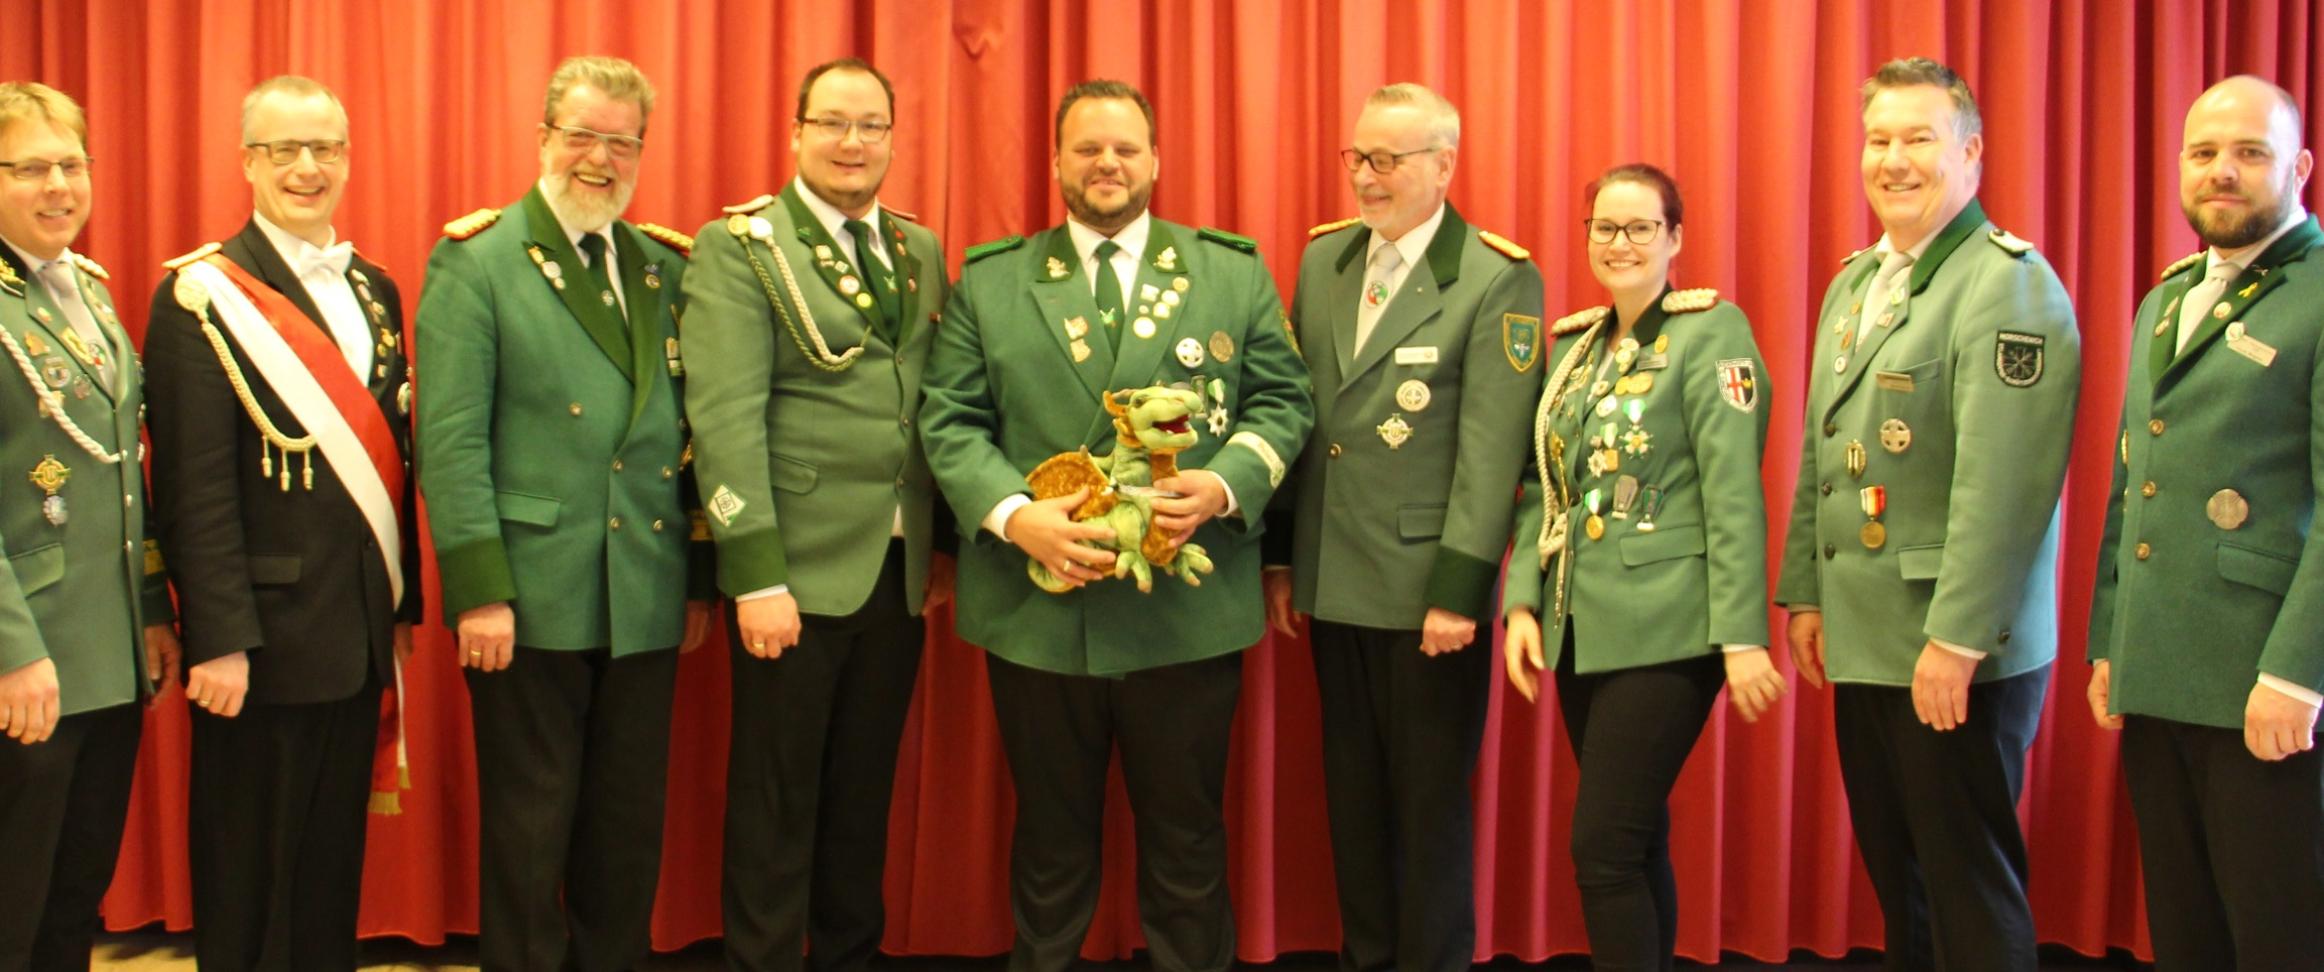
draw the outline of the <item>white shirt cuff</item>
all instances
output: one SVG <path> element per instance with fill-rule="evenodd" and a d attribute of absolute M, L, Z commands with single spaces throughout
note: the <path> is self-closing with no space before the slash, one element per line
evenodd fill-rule
<path fill-rule="evenodd" d="M 787 584 L 778 584 L 773 586 L 757 590 L 740 595 L 735 598 L 738 603 L 745 602 L 788 593 L 789 589 Z"/>
<path fill-rule="evenodd" d="M 2258 676 L 2258 684 L 2266 686 L 2289 697 L 2302 702 L 2312 708 L 2324 708 L 2324 693 L 2320 693 L 2276 676 L 2263 673 Z"/>
<path fill-rule="evenodd" d="M 1743 652 L 1765 650 L 1766 646 L 1754 644 L 1725 644 L 1720 647 L 1723 654 L 1730 654 Z"/>
<path fill-rule="evenodd" d="M 1208 470 L 1193 470 L 1210 475 L 1217 480 L 1226 497 L 1226 506 L 1220 516 L 1236 516 L 1239 510 L 1239 504 L 1232 489 L 1223 476 Z"/>
<path fill-rule="evenodd" d="M 1942 649 L 1957 655 L 1975 660 L 1983 660 L 1989 653 L 1937 639 L 1931 638 L 1930 642 Z"/>
<path fill-rule="evenodd" d="M 1021 493 L 1008 495 L 998 502 L 982 521 L 983 528 L 992 533 L 1004 542 L 1011 542 L 1005 531 L 1005 526 L 1009 519 L 1017 510 L 1031 502 L 1030 497 Z"/>

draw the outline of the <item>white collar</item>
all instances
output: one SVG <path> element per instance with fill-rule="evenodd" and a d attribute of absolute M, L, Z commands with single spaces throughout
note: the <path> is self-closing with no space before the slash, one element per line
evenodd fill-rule
<path fill-rule="evenodd" d="M 72 251 L 68 247 L 52 260 L 37 259 L 12 241 L 0 237 L 0 242 L 9 246 L 32 273 L 37 275 L 53 263 L 64 263 L 71 266 Z"/>
<path fill-rule="evenodd" d="M 2248 269 L 2250 263 L 2291 230 L 2308 220 L 2309 216 L 2304 207 L 2295 205 L 2285 221 L 2267 237 L 2248 246 L 2229 251 L 2222 251 L 2215 247 L 2209 247 L 2207 264 L 2223 262 L 2235 264 L 2239 270 Z"/>
<path fill-rule="evenodd" d="M 807 209 L 823 227 L 832 239 L 842 244 L 852 246 L 852 236 L 845 230 L 845 223 L 852 218 L 816 194 L 804 182 L 802 177 L 794 177 L 793 187 Z M 872 239 L 878 240 L 883 212 L 876 198 L 872 206 L 862 219 L 871 229 Z"/>
<path fill-rule="evenodd" d="M 1913 247 L 1904 252 L 1917 263 L 1925 254 L 1939 234 L 1927 235 Z M 1884 260 L 1887 255 L 1896 251 L 1890 236 L 1885 232 L 1874 247 L 1874 255 Z"/>
<path fill-rule="evenodd" d="M 1109 237 L 1069 217 L 1066 226 L 1080 262 L 1086 266 L 1100 243 L 1110 238 L 1135 259 L 1143 257 L 1151 230 L 1152 218 L 1149 211 L 1141 214 L 1121 230 Z"/>
<path fill-rule="evenodd" d="M 287 265 L 296 272 L 310 259 L 319 259 L 333 246 L 339 243 L 333 228 L 331 243 L 319 248 L 305 239 L 283 229 L 261 214 L 254 211 L 253 220 Z"/>
<path fill-rule="evenodd" d="M 1396 247 L 1406 269 L 1416 266 L 1423 260 L 1434 237 L 1440 228 L 1448 207 L 1442 202 L 1431 216 L 1396 240 L 1390 241 L 1377 231 L 1371 233 L 1371 245 L 1367 248 L 1365 266 L 1369 266 L 1381 247 L 1392 245 Z"/>

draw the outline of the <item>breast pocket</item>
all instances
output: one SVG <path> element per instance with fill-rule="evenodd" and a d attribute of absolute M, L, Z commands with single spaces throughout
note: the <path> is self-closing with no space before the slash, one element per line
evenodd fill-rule
<path fill-rule="evenodd" d="M 545 528 L 555 527 L 559 516 L 561 501 L 553 497 L 510 491 L 498 491 L 495 495 L 496 506 L 500 517 L 504 521 Z"/>
<path fill-rule="evenodd" d="M 1933 401 L 1943 397 L 1937 385 L 1944 379 L 1944 358 L 1936 358 L 1898 369 L 1876 369 L 1870 380 L 1884 402 L 1895 403 L 1891 407 L 1902 408 L 1920 401 Z"/>
<path fill-rule="evenodd" d="M 64 577 L 65 568 L 63 544 L 51 543 L 9 557 L 9 565 L 22 592 L 28 597 L 54 585 Z"/>

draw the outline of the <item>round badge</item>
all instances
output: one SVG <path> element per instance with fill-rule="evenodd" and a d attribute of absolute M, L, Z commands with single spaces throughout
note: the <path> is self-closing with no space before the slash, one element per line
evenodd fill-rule
<path fill-rule="evenodd" d="M 1187 368 L 1199 367 L 1205 359 L 1204 350 L 1201 343 L 1192 337 L 1187 337 L 1178 342 L 1175 347 L 1175 353 L 1178 361 Z"/>
<path fill-rule="evenodd" d="M 1834 358 L 1833 369 L 1835 373 L 1844 373 L 1847 367 L 1848 359 L 1844 353 Z"/>
<path fill-rule="evenodd" d="M 1234 354 L 1234 346 L 1232 338 L 1222 330 L 1214 332 L 1209 338 L 1209 349 L 1212 357 L 1222 363 L 1230 361 Z"/>
<path fill-rule="evenodd" d="M 1396 401 L 1401 408 L 1407 411 L 1416 412 L 1424 410 L 1431 401 L 1431 392 L 1429 386 L 1420 379 L 1408 379 L 1401 383 L 1396 390 Z"/>
<path fill-rule="evenodd" d="M 1912 433 L 1908 425 L 1900 419 L 1891 418 L 1881 423 L 1879 439 L 1884 450 L 1892 454 L 1901 454 L 1911 445 Z"/>
<path fill-rule="evenodd" d="M 843 295 L 851 297 L 855 296 L 862 288 L 861 282 L 853 276 L 841 276 L 838 281 L 838 288 Z"/>
<path fill-rule="evenodd" d="M 1155 322 L 1149 317 L 1140 317 L 1133 324 L 1133 331 L 1136 336 L 1142 339 L 1150 339 L 1154 337 L 1157 330 Z"/>
<path fill-rule="evenodd" d="M 762 241 L 772 242 L 773 234 L 772 223 L 763 217 L 753 216 L 748 219 L 749 234 Z"/>
<path fill-rule="evenodd" d="M 1860 530 L 1860 540 L 1867 549 L 1877 550 L 1885 545 L 1886 533 L 1884 525 L 1877 521 L 1869 521 Z"/>
<path fill-rule="evenodd" d="M 1176 290 L 1160 293 L 1160 299 L 1165 305 L 1175 306 L 1179 304 L 1181 300 L 1180 293 Z"/>
<path fill-rule="evenodd" d="M 1599 399 L 1594 412 L 1601 417 L 1613 414 L 1617 406 L 1617 400 L 1610 396 Z"/>
<path fill-rule="evenodd" d="M 1592 514 L 1586 520 L 1584 526 L 1586 535 L 1593 541 L 1601 540 L 1605 533 L 1605 522 L 1599 514 Z"/>
<path fill-rule="evenodd" d="M 2234 489 L 2222 489 L 2211 496 L 2205 506 L 2207 517 L 2221 530 L 2236 530 L 2248 520 L 2250 509 L 2247 500 Z"/>

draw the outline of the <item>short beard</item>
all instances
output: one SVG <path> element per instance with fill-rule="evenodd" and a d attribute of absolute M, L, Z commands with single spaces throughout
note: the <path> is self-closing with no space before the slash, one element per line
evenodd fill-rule
<path fill-rule="evenodd" d="M 2204 216 L 2197 205 L 2182 203 L 2182 211 L 2192 229 L 2205 244 L 2220 251 L 2230 251 L 2251 246 L 2265 239 L 2281 226 L 2298 203 L 2297 195 L 2286 187 L 2278 187 L 2286 191 L 2279 192 L 2276 205 L 2272 211 L 2254 210 L 2240 217 L 2228 216 L 2211 219 Z"/>
<path fill-rule="evenodd" d="M 1077 221 L 1090 228 L 1109 234 L 1127 226 L 1146 211 L 1150 202 L 1152 182 L 1142 187 L 1131 189 L 1122 207 L 1110 213 L 1099 211 L 1089 200 L 1085 190 L 1070 189 L 1062 194 L 1070 215 Z"/>
<path fill-rule="evenodd" d="M 585 233 L 597 232 L 608 226 L 625 212 L 634 194 L 634 184 L 615 178 L 612 199 L 603 203 L 590 199 L 577 198 L 571 191 L 571 172 L 552 173 L 543 179 L 544 197 L 558 220 L 573 229 Z"/>

